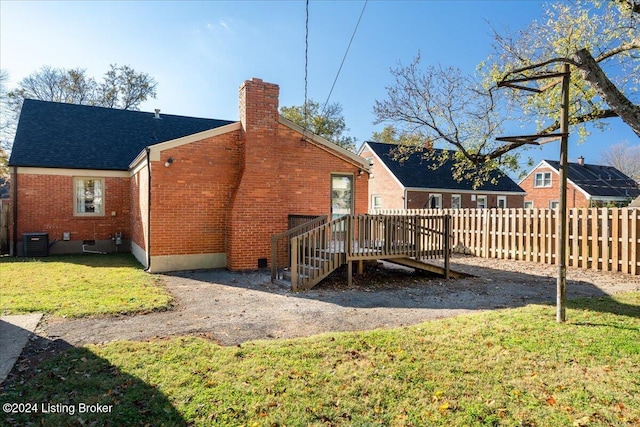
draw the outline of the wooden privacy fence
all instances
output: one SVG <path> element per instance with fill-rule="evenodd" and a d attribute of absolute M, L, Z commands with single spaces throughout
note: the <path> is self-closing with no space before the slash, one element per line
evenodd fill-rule
<path fill-rule="evenodd" d="M 424 210 L 376 210 L 375 214 L 440 215 L 445 214 L 451 216 L 452 236 L 452 243 L 454 250 L 461 251 L 486 258 L 513 259 L 552 264 L 556 264 L 556 252 L 558 211 L 550 209 L 426 209 Z M 640 275 L 640 209 L 632 208 L 573 208 L 568 210 L 567 245 L 567 266 L 594 270 L 619 272 L 635 275 Z"/>

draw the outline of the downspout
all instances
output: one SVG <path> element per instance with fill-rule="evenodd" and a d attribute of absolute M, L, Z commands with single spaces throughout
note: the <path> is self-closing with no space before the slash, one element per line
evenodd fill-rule
<path fill-rule="evenodd" d="M 17 235 L 18 227 L 17 223 L 18 215 L 18 194 L 17 190 L 18 178 L 18 167 L 14 165 L 14 176 L 11 184 L 13 188 L 13 202 L 12 211 L 13 219 L 12 217 L 13 227 L 13 237 L 10 249 L 14 257 L 17 256 L 17 243 L 18 239 Z"/>
<path fill-rule="evenodd" d="M 405 187 L 403 191 L 404 191 L 404 197 L 403 195 L 404 205 L 404 210 L 407 210 L 408 208 L 408 201 L 407 196 L 408 198 L 408 193 L 406 187 Z"/>
<path fill-rule="evenodd" d="M 147 214 L 147 266 L 145 271 L 150 271 L 151 265 L 151 257 L 150 253 L 151 249 L 151 194 L 151 176 L 150 153 L 150 148 L 146 146 L 146 159 L 148 178 L 148 187 Z"/>

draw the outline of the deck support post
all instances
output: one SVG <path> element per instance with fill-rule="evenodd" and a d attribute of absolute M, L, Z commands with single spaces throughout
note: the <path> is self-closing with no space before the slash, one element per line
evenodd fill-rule
<path fill-rule="evenodd" d="M 298 247 L 299 245 L 297 237 L 293 237 L 291 240 L 290 252 L 291 260 L 291 276 L 292 290 L 296 293 L 298 290 L 298 275 L 299 271 L 298 264 Z"/>
<path fill-rule="evenodd" d="M 348 282 L 348 286 L 351 287 L 353 282 L 353 261 L 349 259 L 348 261 L 347 259 L 347 266 Z"/>
<path fill-rule="evenodd" d="M 358 275 L 362 275 L 364 272 L 364 260 L 359 260 L 358 262 L 357 273 Z"/>

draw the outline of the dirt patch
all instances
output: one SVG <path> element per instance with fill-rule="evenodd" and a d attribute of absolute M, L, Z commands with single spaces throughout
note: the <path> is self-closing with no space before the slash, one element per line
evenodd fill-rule
<path fill-rule="evenodd" d="M 473 276 L 448 281 L 404 268 L 369 263 L 363 276 L 355 275 L 352 287 L 346 285 L 346 272 L 339 271 L 312 290 L 294 294 L 288 287 L 270 283 L 269 272 L 233 273 L 223 270 L 193 271 L 164 275 L 164 283 L 176 299 L 177 307 L 172 311 L 131 316 L 71 320 L 47 317 L 37 331 L 42 336 L 52 339 L 62 339 L 73 345 L 100 343 L 121 339 L 140 340 L 177 335 L 201 333 L 208 334 L 224 345 L 232 345 L 254 339 L 288 338 L 330 331 L 358 330 L 407 325 L 466 312 L 501 307 L 515 307 L 534 302 L 555 302 L 556 267 L 524 262 L 493 260 L 463 256 L 455 258 L 451 267 Z M 625 290 L 640 289 L 640 278 L 626 275 L 570 269 L 568 273 L 568 298 L 603 295 Z"/>
<path fill-rule="evenodd" d="M 339 271 L 327 280 L 308 292 L 294 294 L 288 287 L 270 283 L 269 272 L 233 273 L 224 270 L 192 271 L 163 275 L 165 286 L 178 302 L 172 311 L 129 316 L 76 319 L 45 317 L 35 332 L 39 335 L 30 342 L 17 366 L 17 371 L 27 371 L 32 368 L 30 359 L 37 363 L 72 346 L 121 340 L 150 340 L 182 335 L 198 335 L 226 345 L 236 345 L 249 340 L 291 338 L 333 331 L 347 331 L 397 327 L 482 310 L 522 306 L 532 303 L 555 303 L 557 267 L 510 260 L 497 260 L 457 256 L 451 267 L 472 276 L 449 281 L 405 268 L 369 262 L 363 275 L 355 275 L 352 287 L 346 284 L 346 271 Z M 640 290 L 640 277 L 575 269 L 568 269 L 568 298 L 609 295 L 620 291 Z"/>

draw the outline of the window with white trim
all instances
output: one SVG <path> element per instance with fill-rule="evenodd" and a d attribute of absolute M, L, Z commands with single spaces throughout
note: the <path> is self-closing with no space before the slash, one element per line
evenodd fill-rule
<path fill-rule="evenodd" d="M 487 196 L 485 195 L 479 195 L 476 197 L 477 207 L 478 208 L 483 208 L 481 209 L 487 208 Z"/>
<path fill-rule="evenodd" d="M 549 202 L 549 208 L 552 209 L 558 209 L 559 205 L 559 201 L 555 200 L 553 200 Z"/>
<path fill-rule="evenodd" d="M 461 199 L 461 195 L 457 194 L 453 194 L 451 197 L 451 208 L 454 209 L 460 209 L 462 206 Z"/>
<path fill-rule="evenodd" d="M 497 207 L 503 209 L 507 208 L 507 197 L 505 196 L 497 196 Z"/>
<path fill-rule="evenodd" d="M 540 173 L 535 173 L 534 180 L 534 187 L 539 188 L 548 188 L 552 186 L 552 183 L 551 172 L 538 172 Z"/>
<path fill-rule="evenodd" d="M 74 180 L 74 215 L 81 216 L 104 216 L 104 178 L 75 177 Z"/>
<path fill-rule="evenodd" d="M 382 196 L 378 195 L 373 195 L 372 198 L 372 209 L 377 210 L 382 209 Z"/>
<path fill-rule="evenodd" d="M 442 209 L 442 194 L 429 194 L 429 197 L 428 208 L 433 209 Z"/>
<path fill-rule="evenodd" d="M 532 201 L 525 201 L 524 204 L 524 208 L 527 209 L 532 209 L 534 206 L 534 202 Z"/>

